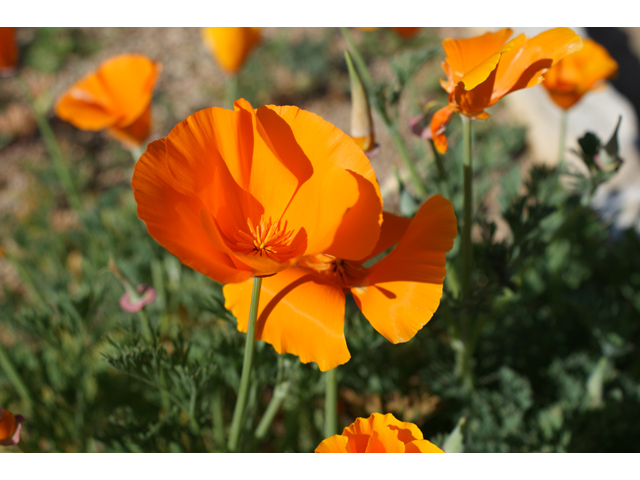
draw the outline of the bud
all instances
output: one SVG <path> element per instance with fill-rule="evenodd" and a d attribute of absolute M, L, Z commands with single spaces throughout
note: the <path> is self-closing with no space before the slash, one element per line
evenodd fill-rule
<path fill-rule="evenodd" d="M 367 93 L 363 83 L 353 63 L 349 52 L 345 50 L 345 58 L 347 63 L 350 79 L 352 105 L 351 126 L 351 136 L 362 149 L 368 157 L 376 156 L 379 151 L 379 146 L 375 143 L 375 139 L 371 114 Z"/>
<path fill-rule="evenodd" d="M 136 291 L 127 287 L 125 292 L 120 299 L 119 304 L 125 311 L 132 312 L 136 312 L 142 309 L 146 305 L 150 304 L 155 300 L 156 294 L 155 289 L 147 285 L 142 284 L 137 286 Z M 125 286 L 128 287 L 128 284 Z"/>
<path fill-rule="evenodd" d="M 22 423 L 25 421 L 24 417 L 20 415 L 13 415 L 13 413 L 0 407 L 0 445 L 5 446 L 10 446 L 18 444 L 20 440 L 20 435 Z"/>
<path fill-rule="evenodd" d="M 232 75 L 236 74 L 242 67 L 246 59 L 251 52 L 261 41 L 260 27 L 206 27 L 202 29 L 203 41 L 222 69 L 227 73 Z"/>

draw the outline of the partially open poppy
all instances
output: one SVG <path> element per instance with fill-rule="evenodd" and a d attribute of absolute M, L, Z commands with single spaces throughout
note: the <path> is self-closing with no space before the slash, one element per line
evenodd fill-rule
<path fill-rule="evenodd" d="M 431 318 L 441 299 L 445 274 L 446 253 L 452 248 L 457 231 L 455 214 L 451 203 L 439 194 L 426 201 L 412 220 L 385 212 L 379 240 L 373 249 L 360 244 L 368 235 L 352 236 L 351 243 L 368 254 L 352 259 L 333 254 L 326 254 L 302 257 L 295 266 L 263 280 L 257 319 L 256 338 L 271 344 L 279 354 L 285 352 L 297 355 L 303 363 L 316 362 L 322 372 L 348 362 L 350 357 L 344 334 L 345 293 L 352 293 L 358 306 L 375 329 L 394 344 L 409 341 Z M 233 312 L 238 321 L 238 329 L 246 332 L 249 304 L 252 288 L 251 281 L 224 287 L 225 307 Z M 365 264 L 396 244 L 396 248 L 384 258 L 367 268 Z"/>
<path fill-rule="evenodd" d="M 149 136 L 151 121 L 151 99 L 161 66 L 142 55 L 128 54 L 114 57 L 106 61 L 95 71 L 74 84 L 58 101 L 55 108 L 56 115 L 83 130 L 97 131 L 107 128 L 109 133 L 129 148 L 141 145 Z"/>
<path fill-rule="evenodd" d="M 20 435 L 22 423 L 25 421 L 24 417 L 20 415 L 15 415 L 10 411 L 0 407 L 0 445 L 5 446 L 10 446 L 18 444 L 20 440 Z"/>
<path fill-rule="evenodd" d="M 413 423 L 399 421 L 390 413 L 385 415 L 374 413 L 368 418 L 359 418 L 349 426 L 344 429 L 342 435 L 334 435 L 322 441 L 315 450 L 315 453 L 445 453 L 438 447 L 424 438 L 421 430 Z"/>
<path fill-rule="evenodd" d="M 18 50 L 15 38 L 16 27 L 0 27 L 0 76 L 7 76 L 12 74 L 15 70 L 18 60 Z"/>
<path fill-rule="evenodd" d="M 569 109 L 579 101 L 585 93 L 604 86 L 604 81 L 614 75 L 618 69 L 618 65 L 603 46 L 590 39 L 583 39 L 583 49 L 564 58 L 554 67 L 547 72 L 543 84 L 553 101 L 562 109 Z"/>
<path fill-rule="evenodd" d="M 363 257 L 350 240 L 359 231 L 364 233 L 363 244 L 370 249 L 377 243 L 382 219 L 381 197 L 373 169 L 363 152 L 351 138 L 319 116 L 292 106 L 266 106 L 254 110 L 248 102 L 242 99 L 235 102 L 233 111 L 214 107 L 197 112 L 176 126 L 167 137 L 151 143 L 135 167 L 132 183 L 139 216 L 146 224 L 149 234 L 185 264 L 221 283 L 241 282 L 251 277 L 272 275 L 290 266 L 301 256 L 323 253 L 358 260 Z"/>
<path fill-rule="evenodd" d="M 531 39 L 522 34 L 507 42 L 513 31 L 507 28 L 499 31 L 465 39 L 445 39 L 442 43 L 447 56 L 442 65 L 448 80 L 441 80 L 441 85 L 449 94 L 449 104 L 435 113 L 430 126 L 434 143 L 439 153 L 445 153 L 447 149 L 447 140 L 444 132 L 456 111 L 468 117 L 483 119 L 490 117 L 485 109 L 493 105 L 504 96 L 512 92 L 537 85 L 543 81 L 543 74 L 564 57 L 582 48 L 582 39 L 569 28 L 555 28 L 544 32 Z"/>
<path fill-rule="evenodd" d="M 246 59 L 251 52 L 261 41 L 261 28 L 257 27 L 206 27 L 202 29 L 202 34 L 204 42 L 223 70 L 229 74 L 236 74 L 242 67 Z"/>

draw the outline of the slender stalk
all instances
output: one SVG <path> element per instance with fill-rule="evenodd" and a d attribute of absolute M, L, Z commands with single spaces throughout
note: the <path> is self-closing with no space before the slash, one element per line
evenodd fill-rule
<path fill-rule="evenodd" d="M 324 435 L 326 439 L 338 433 L 337 406 L 338 399 L 337 378 L 337 368 L 333 368 L 325 373 L 325 414 Z"/>
<path fill-rule="evenodd" d="M 462 249 L 462 294 L 463 298 L 468 299 L 470 292 L 471 281 L 472 259 L 471 227 L 472 225 L 472 169 L 471 146 L 472 141 L 471 118 L 461 115 L 463 127 L 463 163 L 464 185 L 464 214 L 461 251 Z"/>
<path fill-rule="evenodd" d="M 276 385 L 272 398 L 264 413 L 262 418 L 257 427 L 255 433 L 256 440 L 262 440 L 266 435 L 275 417 L 286 397 L 290 386 L 290 381 L 287 380 Z"/>
<path fill-rule="evenodd" d="M 0 365 L 14 388 L 25 404 L 28 410 L 28 414 L 32 413 L 33 405 L 33 400 L 27 388 L 18 372 L 16 370 L 11 361 L 4 351 L 4 350 L 0 343 Z"/>
<path fill-rule="evenodd" d="M 375 85 L 375 83 L 364 59 L 360 53 L 347 27 L 339 27 L 343 36 L 344 37 L 351 55 L 358 68 L 359 72 L 367 90 L 371 94 Z"/>
<path fill-rule="evenodd" d="M 255 334 L 261 285 L 262 281 L 262 277 L 254 277 L 252 297 L 251 299 L 247 333 L 244 354 L 243 366 L 238 394 L 232 420 L 230 435 L 228 442 L 228 448 L 231 453 L 237 451 L 238 444 L 246 410 L 249 390 L 254 353 Z"/>
<path fill-rule="evenodd" d="M 234 102 L 237 100 L 238 94 L 238 79 L 237 74 L 226 75 L 225 89 L 226 88 L 225 94 L 226 98 L 226 104 L 227 108 L 233 109 Z"/>
<path fill-rule="evenodd" d="M 67 165 L 65 161 L 50 125 L 44 114 L 42 114 L 36 106 L 34 99 L 30 92 L 28 87 L 21 77 L 17 75 L 17 79 L 21 86 L 26 99 L 34 115 L 43 139 L 48 150 L 55 170 L 59 180 L 73 209 L 79 214 L 82 210 L 82 203 L 75 187 Z"/>
<path fill-rule="evenodd" d="M 150 324 L 149 319 L 143 309 L 138 312 L 139 315 L 141 332 L 145 339 L 151 343 L 153 340 L 153 333 Z"/>
<path fill-rule="evenodd" d="M 416 169 L 413 161 L 408 154 L 405 143 L 399 132 L 395 120 L 392 124 L 387 125 L 389 133 L 393 142 L 396 147 L 410 174 L 410 177 L 414 188 L 419 196 L 424 196 L 427 192 Z"/>
<path fill-rule="evenodd" d="M 221 390 L 217 389 L 213 394 L 212 405 L 213 429 L 213 434 L 216 447 L 223 451 L 226 447 L 225 442 L 224 415 L 223 410 L 223 399 Z"/>
<path fill-rule="evenodd" d="M 563 109 L 561 114 L 560 131 L 559 141 L 558 160 L 558 165 L 562 165 L 564 161 L 565 144 L 566 140 L 567 129 L 568 117 L 567 110 Z"/>

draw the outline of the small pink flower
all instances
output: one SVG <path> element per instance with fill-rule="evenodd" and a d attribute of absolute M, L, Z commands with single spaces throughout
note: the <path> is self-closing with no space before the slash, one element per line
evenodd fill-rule
<path fill-rule="evenodd" d="M 153 302 L 156 296 L 156 292 L 155 289 L 147 285 L 142 284 L 137 286 L 137 294 L 131 291 L 126 291 L 120 299 L 120 305 L 125 311 L 132 312 L 136 312 L 140 310 L 145 306 Z"/>
<path fill-rule="evenodd" d="M 14 415 L 9 411 L 0 407 L 0 445 L 5 446 L 11 446 L 19 443 L 20 439 L 21 426 L 25 419 L 22 415 Z"/>

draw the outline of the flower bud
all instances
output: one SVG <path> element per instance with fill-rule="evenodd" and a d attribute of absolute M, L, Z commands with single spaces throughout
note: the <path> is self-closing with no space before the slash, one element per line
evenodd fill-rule
<path fill-rule="evenodd" d="M 15 415 L 10 411 L 0 407 L 0 445 L 5 446 L 10 446 L 18 444 L 20 440 L 20 435 L 22 423 L 25 421 L 24 417 L 20 415 Z"/>
<path fill-rule="evenodd" d="M 367 155 L 370 157 L 378 153 L 379 148 L 375 141 L 372 118 L 367 93 L 363 83 L 353 63 L 349 52 L 345 50 L 345 57 L 349 71 L 352 103 L 351 126 L 351 136 Z"/>

